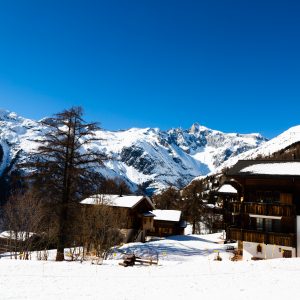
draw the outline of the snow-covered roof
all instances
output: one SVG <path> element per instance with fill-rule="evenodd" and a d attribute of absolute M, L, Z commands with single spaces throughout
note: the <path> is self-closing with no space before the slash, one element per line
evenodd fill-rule
<path fill-rule="evenodd" d="M 9 239 L 15 240 L 24 241 L 36 234 L 35 233 L 29 232 L 17 232 L 17 236 L 14 231 L 4 231 L 0 233 L 0 238 Z"/>
<path fill-rule="evenodd" d="M 179 222 L 180 220 L 181 215 L 181 211 L 177 210 L 162 210 L 156 209 L 158 210 L 154 210 L 151 212 L 155 215 L 154 220 L 169 221 Z"/>
<path fill-rule="evenodd" d="M 280 163 L 267 163 L 255 165 L 250 166 L 240 170 L 241 173 L 249 173 L 267 175 L 283 175 L 300 176 L 300 162 L 282 162 Z"/>
<path fill-rule="evenodd" d="M 151 212 L 149 211 L 142 214 L 144 215 L 142 216 L 147 217 L 154 217 L 155 215 Z"/>
<path fill-rule="evenodd" d="M 281 160 L 282 161 L 254 160 L 240 160 L 230 169 L 228 170 L 227 175 L 232 176 L 250 176 L 248 175 L 273 176 L 300 176 L 300 160 L 285 161 Z"/>
<path fill-rule="evenodd" d="M 138 203 L 144 199 L 146 199 L 153 209 L 154 205 L 148 196 L 136 196 L 132 195 L 128 196 L 112 195 L 104 194 L 106 195 L 94 195 L 81 201 L 81 204 L 90 204 L 94 205 L 99 204 L 105 204 L 111 206 L 120 207 L 131 208 L 135 207 Z"/>
<path fill-rule="evenodd" d="M 229 184 L 225 184 L 223 185 L 219 188 L 218 193 L 226 193 L 237 194 L 237 190 L 231 185 Z"/>
<path fill-rule="evenodd" d="M 204 205 L 207 207 L 210 208 L 215 208 L 215 205 L 213 204 L 208 204 L 210 203 Z"/>

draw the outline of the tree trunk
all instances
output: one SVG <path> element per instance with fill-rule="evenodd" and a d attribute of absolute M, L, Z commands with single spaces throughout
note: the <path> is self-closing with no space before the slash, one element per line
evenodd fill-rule
<path fill-rule="evenodd" d="M 61 214 L 59 220 L 59 230 L 58 237 L 57 250 L 56 261 L 63 261 L 64 259 L 64 249 L 66 245 L 66 235 L 67 217 L 67 208 L 65 204 L 63 204 L 61 210 Z"/>
<path fill-rule="evenodd" d="M 197 221 L 193 220 L 192 227 L 192 234 L 195 234 L 196 230 L 196 222 Z"/>

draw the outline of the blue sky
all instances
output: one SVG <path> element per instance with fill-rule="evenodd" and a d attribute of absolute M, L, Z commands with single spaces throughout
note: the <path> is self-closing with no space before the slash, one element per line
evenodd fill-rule
<path fill-rule="evenodd" d="M 112 130 L 133 127 L 158 127 L 165 130 L 174 127 L 189 128 L 194 122 L 226 132 L 259 132 L 268 137 L 273 137 L 292 126 L 300 124 L 300 1 L 228 0 L 193 0 L 150 0 L 124 1 L 28 0 L 0 1 L 0 107 L 14 111 L 28 118 L 39 119 L 75 105 L 83 105 L 86 120 L 100 121 L 103 128 Z"/>

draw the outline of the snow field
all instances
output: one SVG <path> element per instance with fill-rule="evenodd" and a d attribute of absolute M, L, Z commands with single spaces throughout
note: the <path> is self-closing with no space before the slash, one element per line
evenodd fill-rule
<path fill-rule="evenodd" d="M 236 299 L 287 299 L 291 296 L 299 294 L 300 264 L 300 259 L 276 259 L 264 261 L 245 261 L 233 262 L 229 259 L 231 254 L 225 251 L 227 245 L 218 243 L 220 234 L 200 236 L 194 235 L 172 237 L 168 239 L 149 242 L 144 244 L 138 243 L 124 245 L 113 250 L 109 259 L 104 261 L 102 265 L 92 265 L 88 262 L 21 261 L 21 260 L 0 259 L 0 299 L 121 299 Z M 157 251 L 159 254 L 159 266 L 137 266 L 127 268 L 117 265 L 121 261 L 122 253 L 134 253 L 138 255 L 145 255 Z M 217 251 L 221 255 L 222 261 L 214 261 Z"/>

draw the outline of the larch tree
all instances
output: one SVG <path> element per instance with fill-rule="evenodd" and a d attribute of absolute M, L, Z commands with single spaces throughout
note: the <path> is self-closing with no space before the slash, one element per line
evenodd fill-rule
<path fill-rule="evenodd" d="M 88 123 L 83 120 L 83 111 L 81 107 L 73 107 L 42 121 L 42 124 L 46 127 L 46 132 L 34 155 L 34 160 L 31 165 L 34 182 L 43 198 L 48 200 L 48 205 L 50 212 L 56 216 L 57 236 L 57 253 L 56 260 L 60 261 L 64 260 L 64 250 L 67 245 L 72 225 L 72 213 L 77 210 L 73 209 L 82 197 L 89 195 L 95 182 L 95 169 L 103 164 L 104 156 L 96 150 L 90 148 L 91 143 L 99 141 L 94 132 L 100 129 L 97 123 Z"/>

